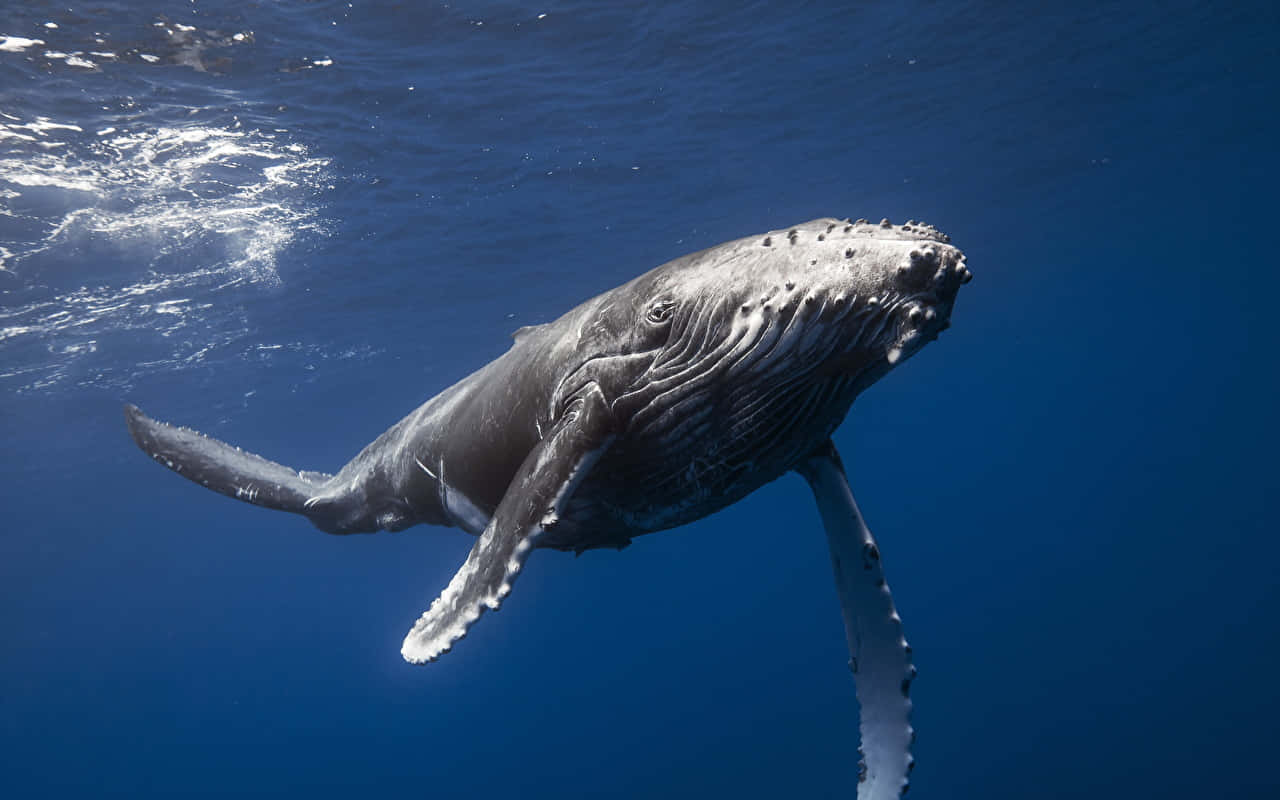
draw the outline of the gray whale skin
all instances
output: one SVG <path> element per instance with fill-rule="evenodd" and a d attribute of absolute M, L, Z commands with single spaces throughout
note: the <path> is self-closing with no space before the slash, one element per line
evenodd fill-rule
<path fill-rule="evenodd" d="M 141 450 L 189 480 L 251 504 L 298 513 L 333 535 L 400 529 L 421 523 L 458 527 L 478 537 L 466 561 L 405 638 L 401 654 L 414 664 L 431 661 L 450 649 L 486 609 L 498 609 L 533 548 L 568 550 L 623 547 L 638 535 L 671 528 L 715 512 L 793 469 L 810 484 L 828 537 L 861 711 L 858 798 L 896 798 L 904 792 L 912 763 L 909 686 L 915 670 L 882 572 L 879 548 L 861 518 L 830 437 L 858 394 L 947 328 L 959 286 L 971 278 L 963 256 L 944 234 L 923 223 L 890 224 L 826 218 L 726 243 L 676 259 L 577 306 L 551 323 L 519 329 L 508 352 L 433 398 L 370 443 L 335 475 L 291 469 L 186 429 L 155 421 L 130 404 L 125 411 L 129 430 Z"/>

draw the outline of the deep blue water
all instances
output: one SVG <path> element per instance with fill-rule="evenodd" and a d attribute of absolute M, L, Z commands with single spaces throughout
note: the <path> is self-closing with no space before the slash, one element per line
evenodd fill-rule
<path fill-rule="evenodd" d="M 345 538 L 208 493 L 159 469 L 130 444 L 119 410 L 124 400 L 296 467 L 332 471 L 405 412 L 504 350 L 515 327 L 540 322 L 667 259 L 722 241 L 826 215 L 925 219 L 951 234 L 974 270 L 945 335 L 860 399 L 836 438 L 865 514 L 878 536 L 916 660 L 914 796 L 930 798 L 1274 798 L 1280 628 L 1275 307 L 1280 13 L 1273 3 L 975 3 L 776 4 L 160 2 L 5 3 L 0 22 L 0 476 L 6 514 L 0 546 L 0 794 L 6 797 L 258 795 L 463 797 L 852 797 L 858 717 L 823 535 L 804 482 L 788 476 L 717 516 L 615 552 L 536 553 L 510 600 L 437 665 L 410 667 L 398 654 L 401 637 L 465 557 L 471 538 L 447 528 Z"/>

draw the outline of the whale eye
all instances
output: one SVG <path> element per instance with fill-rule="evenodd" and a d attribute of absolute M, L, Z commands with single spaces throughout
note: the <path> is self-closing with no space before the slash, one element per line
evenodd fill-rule
<path fill-rule="evenodd" d="M 668 299 L 664 299 L 655 302 L 649 309 L 646 315 L 647 320 L 651 323 L 656 324 L 662 324 L 669 321 L 677 304 L 675 300 Z"/>

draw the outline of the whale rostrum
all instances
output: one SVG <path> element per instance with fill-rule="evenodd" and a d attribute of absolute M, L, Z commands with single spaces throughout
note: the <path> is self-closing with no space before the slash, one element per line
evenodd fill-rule
<path fill-rule="evenodd" d="M 857 395 L 947 329 L 958 289 L 971 278 L 962 253 L 929 224 L 825 218 L 725 243 L 669 262 L 577 306 L 553 322 L 519 329 L 509 351 L 431 399 L 374 440 L 334 475 L 288 468 L 190 430 L 155 421 L 130 404 L 124 411 L 130 432 L 141 450 L 189 480 L 249 503 L 303 515 L 323 531 L 336 534 L 399 530 L 421 523 L 458 527 L 478 538 L 465 562 L 403 641 L 402 654 L 410 663 L 430 662 L 449 650 L 487 609 L 498 609 L 534 549 L 622 548 L 638 535 L 668 529 L 707 516 L 793 469 L 809 481 L 827 534 L 861 707 L 863 764 L 858 798 L 892 798 L 904 792 L 911 764 L 910 683 L 915 671 L 883 573 L 880 550 L 858 511 L 831 439 Z"/>

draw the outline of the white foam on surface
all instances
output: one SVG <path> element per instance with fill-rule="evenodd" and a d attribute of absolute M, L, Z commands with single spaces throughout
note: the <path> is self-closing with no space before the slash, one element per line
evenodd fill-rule
<path fill-rule="evenodd" d="M 126 120 L 102 128 L 42 117 L 28 119 L 0 114 L 0 268 L 0 388 L 31 392 L 68 382 L 123 384 L 145 372 L 200 363 L 211 350 L 232 346 L 252 333 L 233 292 L 269 292 L 281 284 L 276 259 L 302 235 L 324 235 L 319 203 L 328 185 L 328 159 L 313 155 L 285 133 L 196 124 L 153 127 Z M 136 367 L 111 346 L 140 346 L 145 356 Z"/>
<path fill-rule="evenodd" d="M 46 44 L 43 40 L 20 37 L 16 36 L 0 35 L 0 52 L 21 52 L 34 46 Z"/>

